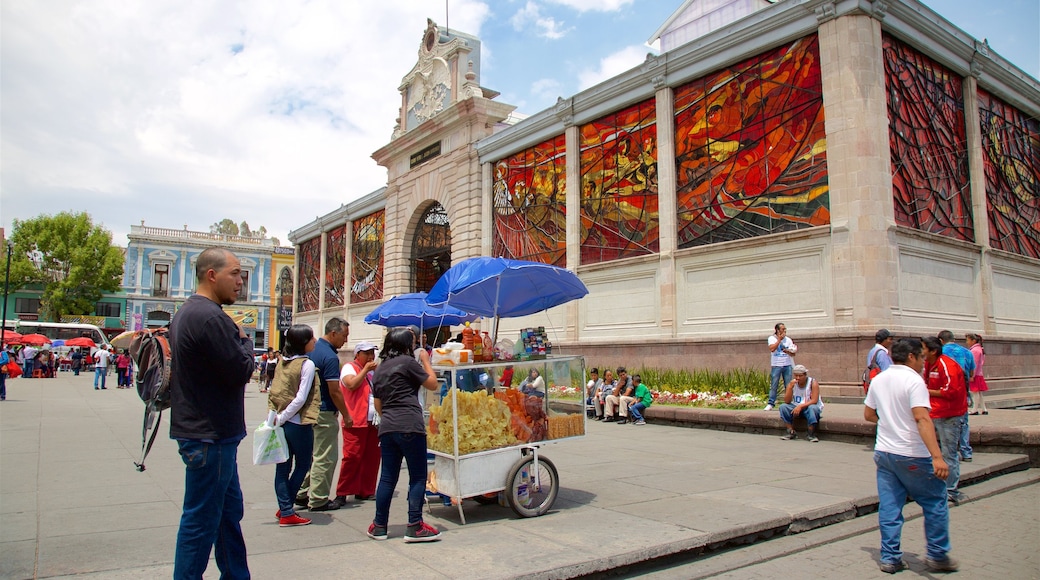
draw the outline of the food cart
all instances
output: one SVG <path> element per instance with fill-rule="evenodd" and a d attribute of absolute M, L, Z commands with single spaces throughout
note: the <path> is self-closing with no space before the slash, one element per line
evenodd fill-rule
<path fill-rule="evenodd" d="M 449 498 L 457 506 L 461 523 L 466 524 L 462 499 L 471 498 L 483 504 L 497 503 L 502 498 L 520 517 L 537 517 L 551 509 L 559 493 L 560 483 L 556 466 L 539 451 L 546 444 L 585 435 L 587 414 L 556 406 L 553 400 L 560 388 L 575 389 L 584 401 L 585 364 L 582 356 L 550 356 L 532 360 L 487 362 L 468 364 L 433 366 L 438 373 L 447 372 L 449 377 L 441 393 L 429 393 L 426 406 L 428 451 L 434 458 L 428 477 L 428 490 Z M 519 383 L 529 376 L 533 368 L 544 381 L 540 391 L 535 386 L 520 390 Z M 512 386 L 500 384 L 500 378 L 507 367 L 513 369 Z"/>

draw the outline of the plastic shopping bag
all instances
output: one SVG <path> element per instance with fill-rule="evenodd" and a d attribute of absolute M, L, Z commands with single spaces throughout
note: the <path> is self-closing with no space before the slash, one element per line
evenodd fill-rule
<path fill-rule="evenodd" d="M 272 410 L 267 420 L 256 429 L 253 436 L 253 465 L 275 464 L 285 462 L 288 458 L 287 444 L 282 426 L 273 426 L 276 422 L 275 414 Z"/>

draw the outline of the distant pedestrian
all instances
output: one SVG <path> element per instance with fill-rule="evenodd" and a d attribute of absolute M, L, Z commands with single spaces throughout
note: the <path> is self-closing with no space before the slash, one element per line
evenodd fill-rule
<path fill-rule="evenodd" d="M 404 542 L 425 542 L 440 539 L 439 531 L 422 520 L 422 511 L 427 475 L 426 446 L 426 431 L 418 396 L 420 387 L 434 392 L 440 384 L 430 362 L 429 354 L 423 349 L 418 354 L 421 362 L 417 362 L 413 353 L 415 339 L 411 329 L 400 327 L 393 329 L 387 334 L 379 356 L 381 361 L 374 374 L 373 403 L 380 417 L 379 434 L 382 464 L 379 482 L 377 487 L 375 517 L 367 532 L 369 537 L 378 540 L 387 540 L 387 528 L 391 501 L 400 475 L 402 460 L 408 463 L 408 524 Z"/>
<path fill-rule="evenodd" d="M 38 350 L 31 346 L 24 346 L 19 352 L 19 358 L 23 371 L 22 378 L 33 378 L 34 367 L 35 363 L 35 356 Z"/>
<path fill-rule="evenodd" d="M 888 351 L 895 339 L 888 330 L 883 328 L 878 330 L 875 335 L 875 344 L 870 350 L 867 355 L 867 368 L 873 364 L 880 372 L 885 370 L 893 363 Z"/>
<path fill-rule="evenodd" d="M 74 348 L 71 353 L 70 356 L 72 363 L 72 369 L 74 373 L 74 376 L 79 376 L 83 365 L 84 356 L 80 348 Z"/>
<path fill-rule="evenodd" d="M 817 381 L 808 375 L 807 367 L 800 364 L 793 367 L 793 380 L 786 385 L 784 397 L 784 402 L 780 407 L 780 415 L 787 428 L 787 434 L 781 438 L 785 440 L 792 440 L 796 438 L 796 434 L 793 423 L 795 418 L 802 417 L 806 420 L 808 432 L 807 440 L 811 442 L 818 442 L 817 427 L 822 414 L 824 404 L 820 396 L 820 389 Z"/>
<path fill-rule="evenodd" d="M 125 349 L 122 349 L 116 357 L 117 384 L 118 388 L 130 388 L 130 382 L 127 376 L 128 367 L 130 366 L 130 357 Z"/>
<path fill-rule="evenodd" d="M 988 411 L 984 399 L 984 393 L 989 389 L 984 377 L 983 368 L 985 361 L 985 355 L 981 335 L 974 333 L 970 333 L 966 335 L 966 343 L 973 356 L 976 368 L 974 377 L 969 386 L 971 396 L 972 404 L 969 415 L 978 415 L 988 415 Z"/>
<path fill-rule="evenodd" d="M 95 369 L 94 387 L 95 391 L 99 389 L 98 383 L 100 378 L 100 389 L 106 389 L 107 367 L 108 367 L 111 355 L 104 347 L 100 347 L 95 354 L 95 361 L 94 365 Z"/>
<path fill-rule="evenodd" d="M 238 471 L 237 454 L 239 443 L 246 435 L 244 412 L 244 391 L 254 370 L 252 340 L 221 308 L 235 302 L 242 285 L 241 265 L 234 253 L 222 248 L 208 248 L 196 258 L 196 293 L 189 297 L 173 317 L 170 327 L 170 344 L 172 353 L 171 408 L 170 437 L 177 440 L 182 460 L 186 466 L 183 510 L 177 537 L 173 576 L 175 580 L 202 578 L 214 547 L 217 566 L 225 579 L 246 579 L 250 577 L 244 540 L 240 523 L 245 512 Z"/>
<path fill-rule="evenodd" d="M 770 389 L 767 404 L 764 410 L 771 411 L 775 408 L 779 388 L 781 384 L 785 385 L 789 384 L 793 377 L 793 357 L 797 351 L 797 347 L 787 335 L 786 325 L 779 323 L 774 326 L 775 333 L 767 338 L 767 345 L 770 352 Z"/>
<path fill-rule="evenodd" d="M 268 397 L 269 409 L 277 412 L 277 425 L 282 427 L 288 447 L 288 459 L 276 465 L 274 487 L 279 509 L 278 515 L 280 527 L 308 525 L 312 521 L 295 513 L 294 500 L 311 465 L 314 442 L 313 426 L 317 423 L 320 405 L 319 382 L 315 365 L 307 356 L 315 348 L 315 338 L 312 329 L 308 325 L 294 324 L 286 333 L 285 358 L 278 363 Z"/>
<path fill-rule="evenodd" d="M 7 393 L 6 388 L 6 381 L 8 377 L 8 370 L 7 366 L 11 359 L 12 353 L 11 353 L 8 345 L 4 344 L 0 353 L 0 401 L 6 400 Z"/>
<path fill-rule="evenodd" d="M 263 388 L 260 392 L 268 392 L 272 383 L 277 365 L 281 358 L 281 352 L 270 347 L 269 346 L 266 373 L 266 377 L 262 377 Z"/>
<path fill-rule="evenodd" d="M 950 471 L 942 456 L 929 412 L 931 408 L 929 393 L 921 374 L 923 366 L 922 342 L 917 339 L 900 339 L 891 346 L 892 366 L 874 378 L 865 400 L 864 419 L 878 425 L 874 455 L 879 503 L 878 514 L 881 543 L 880 570 L 891 574 L 907 569 L 900 546 L 903 521 L 902 509 L 909 495 L 922 508 L 927 548 L 926 565 L 935 571 L 954 571 L 959 566 L 950 556 L 949 515 L 945 480 Z"/>
<path fill-rule="evenodd" d="M 962 369 L 965 384 L 966 402 L 970 405 L 970 393 L 969 388 L 971 383 L 974 379 L 976 370 L 974 357 L 970 350 L 956 343 L 952 331 L 944 330 L 937 334 L 943 345 L 942 352 L 957 362 Z M 972 462 L 973 450 L 970 444 L 970 433 L 969 416 L 966 407 L 961 431 L 960 446 L 960 459 L 965 462 Z"/>
<path fill-rule="evenodd" d="M 931 405 L 930 413 L 937 435 L 944 459 L 949 469 L 949 475 L 946 479 L 948 499 L 957 506 L 967 498 L 958 490 L 960 474 L 959 448 L 961 432 L 967 408 L 967 399 L 962 370 L 954 360 L 942 353 L 942 345 L 938 338 L 929 336 L 922 339 L 925 359 L 924 375 L 929 393 Z"/>

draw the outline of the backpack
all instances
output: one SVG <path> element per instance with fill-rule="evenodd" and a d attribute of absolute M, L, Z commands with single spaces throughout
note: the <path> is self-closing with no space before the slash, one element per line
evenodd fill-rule
<path fill-rule="evenodd" d="M 877 363 L 877 358 L 882 349 L 878 348 L 874 353 L 869 364 L 863 372 L 862 377 L 862 383 L 864 394 L 867 393 L 873 378 L 877 376 L 881 371 Z"/>
<path fill-rule="evenodd" d="M 161 419 L 162 411 L 171 407 L 170 390 L 172 363 L 171 352 L 168 337 L 168 328 L 136 331 L 129 348 L 131 359 L 138 370 L 136 381 L 136 386 L 139 396 L 145 404 L 145 409 L 142 432 L 142 454 L 140 462 L 134 462 L 138 472 L 145 471 L 144 461 L 154 442 Z"/>

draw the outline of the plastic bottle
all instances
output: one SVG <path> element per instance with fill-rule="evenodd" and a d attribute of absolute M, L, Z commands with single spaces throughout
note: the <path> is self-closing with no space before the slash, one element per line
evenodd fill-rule
<path fill-rule="evenodd" d="M 464 349 L 470 350 L 474 350 L 475 335 L 475 331 L 470 327 L 470 323 L 466 321 L 462 332 Z"/>
<path fill-rule="evenodd" d="M 482 349 L 483 351 L 483 344 L 481 340 L 475 335 L 473 342 L 473 362 L 480 362 L 484 360 Z"/>
<path fill-rule="evenodd" d="M 521 472 L 521 482 L 517 488 L 517 497 L 519 504 L 526 507 L 529 503 L 530 500 L 528 486 L 528 473 L 525 467 Z"/>
<path fill-rule="evenodd" d="M 494 346 L 491 337 L 487 331 L 482 331 L 483 339 L 482 338 L 483 345 L 483 360 L 486 362 L 490 362 L 494 360 Z"/>

